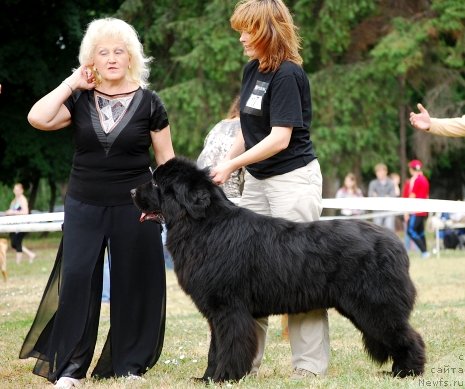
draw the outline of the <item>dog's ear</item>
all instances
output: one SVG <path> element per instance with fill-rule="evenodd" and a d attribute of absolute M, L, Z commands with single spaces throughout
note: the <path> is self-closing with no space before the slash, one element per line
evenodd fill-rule
<path fill-rule="evenodd" d="M 175 195 L 179 203 L 183 205 L 190 216 L 196 219 L 204 218 L 206 215 L 206 210 L 209 205 L 211 201 L 209 192 L 207 188 L 196 188 L 189 190 L 187 186 L 183 185 L 179 189 L 175 191 Z"/>

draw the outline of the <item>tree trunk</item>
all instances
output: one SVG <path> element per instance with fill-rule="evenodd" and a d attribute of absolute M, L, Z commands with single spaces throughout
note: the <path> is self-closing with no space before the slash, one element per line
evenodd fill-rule
<path fill-rule="evenodd" d="M 49 211 L 50 212 L 54 212 L 55 202 L 56 204 L 57 191 L 57 187 L 55 181 L 50 177 L 49 176 L 48 181 L 50 189 Z"/>
<path fill-rule="evenodd" d="M 407 178 L 407 151 L 406 120 L 407 108 L 405 102 L 405 76 L 398 76 L 399 96 L 398 114 L 399 120 L 399 140 L 400 138 L 399 147 L 400 165 L 401 187 Z"/>
<path fill-rule="evenodd" d="M 34 209 L 39 187 L 40 178 L 39 175 L 36 175 L 31 183 L 31 190 L 29 196 L 28 202 L 29 208 L 29 212 L 31 212 L 33 208 Z"/>

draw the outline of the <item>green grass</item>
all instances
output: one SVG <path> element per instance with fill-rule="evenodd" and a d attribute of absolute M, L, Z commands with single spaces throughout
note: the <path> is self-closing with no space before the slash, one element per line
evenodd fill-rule
<path fill-rule="evenodd" d="M 442 252 L 440 259 L 433 257 L 422 261 L 417 254 L 411 254 L 411 273 L 418 290 L 417 304 L 411 319 L 412 324 L 422 335 L 426 343 L 428 360 L 424 376 L 420 378 L 396 379 L 389 376 L 390 364 L 376 366 L 364 353 L 360 334 L 348 320 L 330 309 L 331 358 L 328 376 L 304 382 L 294 382 L 289 379 L 291 372 L 289 343 L 280 337 L 280 317 L 271 317 L 265 356 L 258 378 L 246 378 L 235 384 L 224 384 L 223 387 L 246 388 L 406 388 L 439 387 L 465 387 L 465 381 L 465 253 L 461 251 Z M 53 264 L 55 254 L 58 243 L 56 234 L 40 239 L 31 234 L 26 237 L 25 244 L 38 253 L 36 262 L 16 265 L 13 250 L 8 251 L 9 282 L 5 283 L 0 279 L 0 388 L 5 389 L 52 387 L 46 380 L 31 374 L 35 359 L 19 360 L 18 354 L 23 340 L 28 331 Z M 121 379 L 97 381 L 88 379 L 82 388 L 132 388 L 202 388 L 206 386 L 192 382 L 189 377 L 202 375 L 206 366 L 209 340 L 208 326 L 187 296 L 179 289 L 174 273 L 167 270 L 167 325 L 163 352 L 157 365 L 146 374 L 145 382 L 128 382 Z M 104 303 L 102 310 L 99 341 L 97 345 L 96 356 L 100 352 L 109 323 L 109 305 Z M 212 384 L 208 387 L 220 387 Z"/>

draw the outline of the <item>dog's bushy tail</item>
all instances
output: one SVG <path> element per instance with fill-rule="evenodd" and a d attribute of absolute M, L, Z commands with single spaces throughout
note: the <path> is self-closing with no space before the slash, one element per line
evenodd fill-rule
<path fill-rule="evenodd" d="M 411 326 L 407 324 L 404 329 L 399 329 L 396 333 L 386 337 L 385 340 L 377 340 L 363 333 L 363 340 L 367 353 L 373 360 L 381 365 L 386 362 L 391 358 L 393 361 L 392 372 L 393 376 L 401 377 L 421 375 L 424 371 L 424 366 L 426 362 L 425 349 L 425 345 L 421 335 L 414 330 Z"/>

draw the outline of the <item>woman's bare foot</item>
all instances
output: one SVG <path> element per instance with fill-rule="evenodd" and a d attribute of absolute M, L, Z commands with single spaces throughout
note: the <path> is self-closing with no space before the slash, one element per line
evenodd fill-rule
<path fill-rule="evenodd" d="M 35 259 L 36 255 L 37 254 L 33 253 L 29 256 L 29 263 L 33 263 L 34 259 Z"/>

